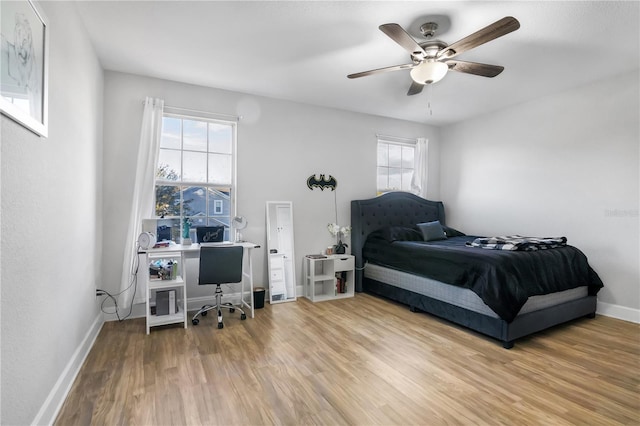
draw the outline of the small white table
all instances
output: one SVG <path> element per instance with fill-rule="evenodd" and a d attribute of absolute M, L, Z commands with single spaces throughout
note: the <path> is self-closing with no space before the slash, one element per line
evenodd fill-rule
<path fill-rule="evenodd" d="M 145 287 L 146 301 L 146 331 L 149 335 L 150 328 L 156 326 L 183 322 L 186 329 L 188 324 L 185 255 L 199 256 L 200 244 L 185 245 L 173 244 L 168 246 L 143 250 L 139 250 L 138 282 Z M 241 307 L 249 308 L 251 318 L 254 318 L 253 281 L 253 272 L 251 250 L 261 246 L 248 242 L 239 242 L 222 245 L 226 246 L 242 246 L 244 250 L 241 289 Z M 172 290 L 176 290 L 176 297 L 181 300 L 180 304 L 182 311 L 174 314 L 164 315 L 152 315 L 150 303 L 152 292 L 160 290 Z M 149 265 L 151 259 L 171 259 L 179 262 L 178 273 L 174 278 L 163 280 L 151 280 L 149 274 Z M 248 284 L 249 302 L 245 299 L 245 284 Z"/>
<path fill-rule="evenodd" d="M 318 255 L 307 255 L 304 259 L 304 296 L 314 302 L 353 297 L 355 284 L 354 277 L 355 256 L 351 255 L 341 254 L 324 256 Z"/>

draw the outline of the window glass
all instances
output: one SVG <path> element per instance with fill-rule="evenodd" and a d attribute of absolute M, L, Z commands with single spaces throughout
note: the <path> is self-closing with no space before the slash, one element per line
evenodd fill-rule
<path fill-rule="evenodd" d="M 183 166 L 184 168 L 182 180 L 189 182 L 207 182 L 207 153 L 197 152 L 183 151 Z"/>
<path fill-rule="evenodd" d="M 402 151 L 402 147 L 398 145 L 388 144 L 388 167 L 401 167 L 402 163 L 402 156 L 401 158 Z"/>
<path fill-rule="evenodd" d="M 230 198 L 229 192 L 222 190 L 215 190 L 213 189 L 209 191 L 208 203 L 209 202 L 208 208 L 209 216 L 216 216 L 216 217 L 221 215 L 226 216 L 230 216 L 227 208 L 228 204 L 226 201 Z"/>
<path fill-rule="evenodd" d="M 164 148 L 177 149 L 181 149 L 181 120 L 177 118 L 163 116 L 162 133 L 160 148 Z"/>
<path fill-rule="evenodd" d="M 156 215 L 160 217 L 171 216 L 180 216 L 181 205 L 180 200 L 180 187 L 163 185 L 156 185 Z"/>
<path fill-rule="evenodd" d="M 400 148 L 402 149 L 402 153 L 401 166 L 403 169 L 409 169 L 413 170 L 414 166 L 414 157 L 415 147 L 411 147 L 403 146 Z"/>
<path fill-rule="evenodd" d="M 184 119 L 183 122 L 183 150 L 207 151 L 207 123 L 202 121 L 188 120 Z"/>
<path fill-rule="evenodd" d="M 232 159 L 231 155 L 223 154 L 209 154 L 209 182 L 215 184 L 230 185 L 232 178 Z"/>
<path fill-rule="evenodd" d="M 379 139 L 377 147 L 377 190 L 378 194 L 393 191 L 410 191 L 414 167 L 415 145 L 404 143 L 397 143 L 392 141 Z"/>
<path fill-rule="evenodd" d="M 387 167 L 389 166 L 388 157 L 388 144 L 384 143 L 379 143 L 378 145 L 377 156 L 377 163 L 379 167 Z"/>
<path fill-rule="evenodd" d="M 156 215 L 163 220 L 162 236 L 171 235 L 171 240 L 180 241 L 180 225 L 185 218 L 189 218 L 192 228 L 203 226 L 225 226 L 225 237 L 229 238 L 229 228 L 234 211 L 233 197 L 235 182 L 234 159 L 235 151 L 235 123 L 231 122 L 165 114 L 163 118 L 163 126 L 158 163 L 156 173 Z M 160 238 L 160 228 L 158 234 Z"/>
<path fill-rule="evenodd" d="M 388 170 L 389 175 L 388 182 L 388 189 L 393 190 L 402 190 L 402 169 L 398 168 L 391 168 L 391 166 Z"/>
<path fill-rule="evenodd" d="M 209 152 L 228 154 L 232 154 L 232 139 L 233 141 L 232 129 L 230 126 L 213 123 L 209 123 Z"/>
<path fill-rule="evenodd" d="M 158 166 L 156 176 L 158 179 L 176 181 L 181 180 L 181 151 L 177 150 L 160 149 L 159 153 Z"/>
<path fill-rule="evenodd" d="M 402 191 L 407 191 L 407 192 L 411 191 L 411 182 L 413 175 L 413 169 L 403 169 L 401 173 L 401 187 Z"/>
<path fill-rule="evenodd" d="M 201 216 L 206 216 L 206 193 L 205 188 L 199 187 L 181 187 L 183 204 L 183 210 L 184 216 L 190 217 Z"/>

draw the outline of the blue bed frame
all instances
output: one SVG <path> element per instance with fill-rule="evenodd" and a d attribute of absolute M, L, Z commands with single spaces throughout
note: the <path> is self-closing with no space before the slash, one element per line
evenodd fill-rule
<path fill-rule="evenodd" d="M 370 233 L 387 226 L 411 226 L 417 223 L 437 220 L 446 225 L 443 202 L 426 200 L 408 192 L 392 192 L 371 199 L 351 201 L 352 253 L 355 257 L 356 267 L 356 291 L 372 293 L 408 305 L 412 311 L 421 311 L 429 313 L 497 339 L 501 341 L 504 348 L 512 349 L 515 340 L 550 327 L 585 316 L 594 318 L 596 309 L 597 296 L 589 296 L 518 316 L 510 324 L 499 318 L 491 317 L 385 283 L 364 277 L 363 268 L 365 264 L 362 254 L 362 250 L 367 237 Z"/>

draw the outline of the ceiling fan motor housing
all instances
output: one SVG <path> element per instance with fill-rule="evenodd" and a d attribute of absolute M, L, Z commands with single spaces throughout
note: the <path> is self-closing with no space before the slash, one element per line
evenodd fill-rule
<path fill-rule="evenodd" d="M 429 41 L 422 42 L 418 44 L 422 49 L 426 55 L 422 54 L 422 52 L 416 52 L 412 55 L 412 59 L 415 63 L 416 61 L 420 62 L 426 59 L 435 59 L 438 52 L 448 46 L 448 44 L 440 40 L 431 40 Z"/>
<path fill-rule="evenodd" d="M 425 37 L 430 38 L 434 36 L 436 31 L 438 28 L 438 24 L 434 22 L 427 22 L 420 26 L 420 31 Z"/>

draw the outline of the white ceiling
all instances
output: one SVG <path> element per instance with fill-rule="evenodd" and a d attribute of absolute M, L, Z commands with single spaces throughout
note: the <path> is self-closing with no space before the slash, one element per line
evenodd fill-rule
<path fill-rule="evenodd" d="M 451 1 L 382 2 L 378 1 L 194 1 L 78 1 L 77 8 L 104 68 L 223 89 L 438 125 L 448 124 L 640 68 L 640 2 L 534 1 L 519 2 Z M 443 29 L 436 37 L 450 44 L 508 15 L 520 20 L 521 29 L 462 54 L 455 58 L 505 66 L 505 72 L 493 79 L 453 72 L 419 95 L 408 97 L 406 93 L 411 82 L 408 69 L 349 80 L 346 74 L 410 62 L 408 54 L 378 29 L 380 24 L 396 22 L 417 38 L 420 25 L 435 16 Z M 432 115 L 428 114 L 427 101 L 431 103 Z"/>

